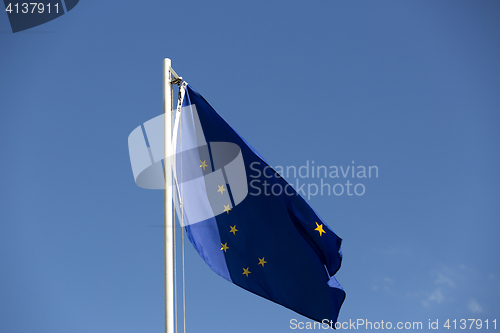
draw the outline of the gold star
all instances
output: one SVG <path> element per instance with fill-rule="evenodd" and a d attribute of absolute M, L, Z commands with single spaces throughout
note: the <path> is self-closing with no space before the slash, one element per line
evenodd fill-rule
<path fill-rule="evenodd" d="M 259 259 L 259 261 L 258 265 L 262 265 L 263 268 L 264 266 L 264 264 L 267 263 L 264 259 L 265 257 L 261 258 L 257 258 Z"/>
<path fill-rule="evenodd" d="M 222 246 L 221 250 L 224 250 L 225 253 L 228 248 L 229 250 L 229 247 L 227 245 L 227 241 L 225 244 L 221 243 Z"/>
<path fill-rule="evenodd" d="M 227 212 L 227 215 L 231 209 L 229 207 L 229 203 L 226 207 L 226 205 L 224 205 L 224 212 Z"/>
<path fill-rule="evenodd" d="M 219 186 L 220 185 L 216 185 L 218 186 L 218 190 L 217 192 L 221 192 L 222 195 L 224 191 L 228 191 L 224 188 L 224 185 Z"/>
<path fill-rule="evenodd" d="M 248 278 L 248 275 L 252 272 L 249 271 L 249 267 L 245 268 L 247 269 L 243 268 L 244 271 L 242 275 L 246 275 Z"/>
<path fill-rule="evenodd" d="M 203 168 L 204 172 L 205 170 L 205 168 L 209 165 L 206 164 L 206 160 L 202 161 L 200 159 L 201 164 L 200 167 Z"/>
<path fill-rule="evenodd" d="M 230 226 L 230 230 L 231 228 L 230 232 L 233 233 L 234 236 L 235 234 L 238 230 L 237 231 L 235 224 L 234 226 Z"/>
<path fill-rule="evenodd" d="M 315 228 L 314 230 L 319 232 L 320 234 L 321 237 L 322 235 L 322 233 L 326 233 L 323 229 L 323 224 L 320 225 L 316 222 L 315 222 L 317 226 L 316 230 Z"/>

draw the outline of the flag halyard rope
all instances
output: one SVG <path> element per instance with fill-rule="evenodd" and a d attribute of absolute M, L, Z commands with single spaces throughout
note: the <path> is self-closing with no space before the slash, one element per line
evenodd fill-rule
<path fill-rule="evenodd" d="M 176 232 L 175 215 L 172 211 L 173 217 L 173 225 L 171 226 L 173 229 L 173 245 L 174 267 L 174 305 L 175 317 L 174 324 L 175 322 L 175 327 L 174 329 L 176 333 L 178 332 L 177 317 L 178 319 L 177 302 L 178 304 L 177 289 L 177 265 L 176 261 L 177 257 Z M 171 90 L 171 106 L 170 110 L 173 110 L 173 86 L 172 83 L 170 88 Z M 175 113 L 171 112 L 171 124 L 173 124 L 174 118 L 174 114 Z M 166 158 L 169 159 L 168 155 Z M 169 80 L 170 78 L 170 73 L 169 75 Z M 173 84 L 172 80 L 171 81 Z"/>

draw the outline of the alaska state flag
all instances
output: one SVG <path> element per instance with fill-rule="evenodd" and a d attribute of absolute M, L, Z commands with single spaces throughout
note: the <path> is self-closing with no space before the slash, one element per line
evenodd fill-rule
<path fill-rule="evenodd" d="M 191 242 L 199 254 L 212 269 L 223 278 L 251 292 L 288 308 L 313 320 L 335 323 L 345 296 L 344 291 L 334 276 L 341 264 L 341 240 L 284 179 L 280 177 L 248 143 L 218 115 L 202 96 L 184 83 L 185 95 L 174 126 L 173 141 L 175 153 L 174 168 L 175 190 L 178 203 L 177 214 L 182 217 L 184 227 Z"/>

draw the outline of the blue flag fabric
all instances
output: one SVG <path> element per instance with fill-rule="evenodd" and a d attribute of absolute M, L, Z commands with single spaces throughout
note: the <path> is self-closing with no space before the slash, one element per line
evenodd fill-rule
<path fill-rule="evenodd" d="M 181 111 L 174 130 L 175 161 L 174 170 L 178 199 L 182 203 L 184 227 L 191 242 L 199 254 L 216 273 L 231 282 L 249 291 L 286 307 L 313 320 L 335 324 L 346 294 L 334 276 L 340 267 L 342 258 L 341 240 L 293 188 L 268 165 L 258 153 L 221 118 L 202 96 L 187 85 Z"/>

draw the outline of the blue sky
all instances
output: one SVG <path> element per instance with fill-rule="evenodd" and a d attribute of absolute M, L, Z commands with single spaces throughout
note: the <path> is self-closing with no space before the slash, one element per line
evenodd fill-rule
<path fill-rule="evenodd" d="M 318 166 L 378 166 L 378 179 L 324 179 L 330 183 L 362 183 L 367 190 L 363 196 L 312 196 L 308 202 L 343 240 L 344 263 L 336 276 L 348 294 L 338 321 L 365 319 L 376 322 L 436 321 L 441 325 L 448 319 L 476 318 L 498 320 L 500 292 L 499 246 L 500 218 L 500 61 L 500 4 L 495 1 L 246 1 L 151 1 L 143 4 L 133 1 L 109 2 L 82 0 L 71 12 L 51 22 L 20 33 L 11 32 L 6 14 L 0 14 L 0 149 L 2 153 L 0 192 L 0 332 L 161 332 L 163 328 L 163 192 L 141 189 L 134 184 L 126 138 L 136 126 L 162 113 L 162 58 L 171 57 L 174 69 L 202 95 L 272 166 L 301 166 L 312 161 Z M 191 332 L 290 332 L 290 319 L 309 321 L 297 314 L 236 287 L 214 274 L 187 242 L 186 247 L 187 330 Z M 309 184 L 320 182 L 316 179 L 300 179 Z"/>

